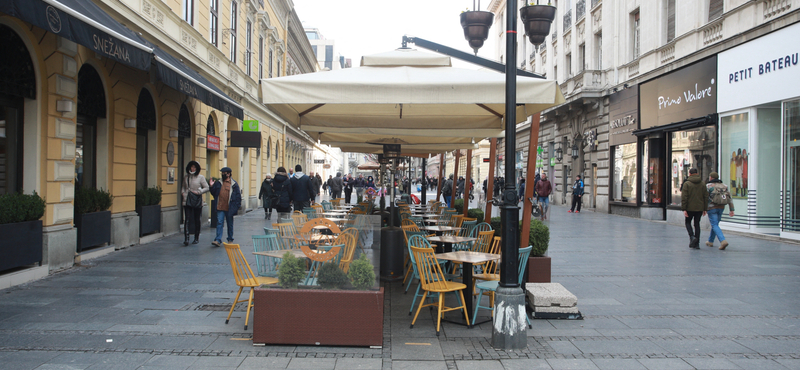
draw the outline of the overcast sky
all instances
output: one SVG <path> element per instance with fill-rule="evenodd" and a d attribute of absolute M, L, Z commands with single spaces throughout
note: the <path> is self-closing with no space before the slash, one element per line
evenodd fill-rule
<path fill-rule="evenodd" d="M 293 0 L 298 15 L 304 27 L 318 29 L 326 39 L 335 40 L 339 53 L 346 58 L 350 58 L 354 67 L 359 66 L 361 56 L 390 51 L 400 47 L 403 35 L 415 36 L 467 52 L 473 53 L 464 38 L 459 18 L 460 13 L 468 8 L 472 10 L 473 0 L 402 0 L 396 1 L 374 0 Z M 479 56 L 494 60 L 494 48 L 488 39 L 486 44 L 479 52 Z M 478 69 L 474 65 L 453 60 L 453 65 L 461 68 Z M 484 0 L 480 3 L 484 10 L 491 0 Z"/>

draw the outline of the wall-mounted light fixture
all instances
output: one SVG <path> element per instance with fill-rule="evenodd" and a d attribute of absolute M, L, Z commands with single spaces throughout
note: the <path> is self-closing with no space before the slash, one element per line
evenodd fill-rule
<path fill-rule="evenodd" d="M 63 113 L 72 112 L 74 104 L 75 103 L 71 100 L 58 100 L 56 103 L 56 110 Z"/>
<path fill-rule="evenodd" d="M 577 143 L 574 143 L 571 149 L 572 153 L 572 157 L 573 159 L 577 159 L 579 156 L 579 149 Z"/>
<path fill-rule="evenodd" d="M 561 148 L 557 148 L 555 151 L 555 157 L 558 162 L 562 161 L 563 157 L 563 152 Z"/>
<path fill-rule="evenodd" d="M 135 119 L 130 118 L 124 120 L 124 127 L 127 128 L 136 128 L 136 124 L 137 124 Z"/>

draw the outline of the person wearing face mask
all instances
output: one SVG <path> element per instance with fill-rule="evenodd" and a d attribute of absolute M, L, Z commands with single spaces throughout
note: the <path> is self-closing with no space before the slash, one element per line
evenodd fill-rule
<path fill-rule="evenodd" d="M 217 201 L 217 207 L 216 211 L 217 217 L 216 235 L 212 243 L 215 247 L 220 247 L 223 227 L 223 222 L 227 222 L 228 227 L 227 232 L 227 243 L 234 241 L 233 234 L 233 218 L 240 208 L 242 200 L 239 184 L 231 177 L 232 170 L 228 167 L 225 167 L 220 170 L 222 175 L 222 180 L 214 182 L 213 178 L 210 182 L 210 192 Z"/>
<path fill-rule="evenodd" d="M 186 175 L 182 185 L 182 199 L 185 217 L 184 226 L 184 232 L 185 236 L 184 245 L 188 247 L 189 241 L 190 229 L 194 234 L 194 239 L 192 244 L 198 244 L 198 242 L 201 227 L 200 224 L 200 219 L 202 212 L 203 204 L 201 199 L 199 203 L 199 207 L 196 207 L 197 204 L 187 204 L 188 195 L 192 192 L 193 196 L 200 196 L 209 191 L 209 187 L 204 176 L 200 174 L 200 166 L 198 162 L 194 161 L 190 161 L 186 167 Z"/>

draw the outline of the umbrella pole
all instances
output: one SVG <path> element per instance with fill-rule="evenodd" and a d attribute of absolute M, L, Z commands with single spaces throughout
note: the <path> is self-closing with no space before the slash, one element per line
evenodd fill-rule
<path fill-rule="evenodd" d="M 423 205 L 426 204 L 427 182 L 427 158 L 423 158 L 422 161 L 422 169 L 421 190 L 422 188 L 421 195 L 421 202 L 419 202 Z"/>
<path fill-rule="evenodd" d="M 464 201 L 463 214 L 465 218 L 468 217 L 469 201 L 470 201 L 469 196 L 471 188 L 471 171 L 472 149 L 469 149 L 467 152 L 465 176 L 464 193 Z"/>
<path fill-rule="evenodd" d="M 444 153 L 440 153 L 439 164 L 439 173 L 437 183 L 437 192 L 436 199 L 437 203 L 441 198 L 441 196 L 443 185 L 443 172 L 444 174 L 445 157 Z"/>
<path fill-rule="evenodd" d="M 449 207 L 453 208 L 455 202 L 457 186 L 458 175 L 459 165 L 460 151 L 456 149 L 455 153 L 454 164 L 454 169 L 452 185 L 451 194 L 451 199 Z"/>

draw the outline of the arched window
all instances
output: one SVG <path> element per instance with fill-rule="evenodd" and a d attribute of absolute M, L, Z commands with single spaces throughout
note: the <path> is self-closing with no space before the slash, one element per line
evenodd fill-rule
<path fill-rule="evenodd" d="M 214 119 L 212 115 L 209 115 L 207 122 L 206 133 L 207 135 L 216 136 L 216 132 Z"/>
<path fill-rule="evenodd" d="M 76 158 L 75 162 L 76 180 L 76 186 L 82 186 L 88 188 L 95 188 L 97 177 L 97 118 L 106 118 L 106 103 L 104 87 L 97 71 L 91 65 L 83 65 L 78 74 L 78 94 L 76 140 Z"/>
<path fill-rule="evenodd" d="M 148 187 L 150 183 L 155 183 L 155 175 L 155 170 L 149 172 L 149 167 L 155 167 L 155 161 L 150 159 L 149 147 L 156 145 L 155 135 L 156 123 L 157 122 L 155 105 L 152 96 L 148 90 L 143 88 L 140 93 L 137 105 L 137 115 L 136 119 L 137 123 L 136 148 L 136 188 L 140 189 Z"/>

